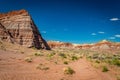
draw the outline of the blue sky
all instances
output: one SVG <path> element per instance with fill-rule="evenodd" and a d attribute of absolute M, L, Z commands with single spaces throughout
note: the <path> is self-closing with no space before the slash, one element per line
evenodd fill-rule
<path fill-rule="evenodd" d="M 18 0 L 0 0 L 0 12 L 7 12 L 13 10 L 25 9 L 28 10 L 32 17 L 34 21 L 38 28 L 39 28 L 40 32 L 46 40 L 51 40 L 67 42 L 78 43 L 92 43 L 100 41 L 104 39 L 111 40 L 111 41 L 120 42 L 120 0 Z"/>

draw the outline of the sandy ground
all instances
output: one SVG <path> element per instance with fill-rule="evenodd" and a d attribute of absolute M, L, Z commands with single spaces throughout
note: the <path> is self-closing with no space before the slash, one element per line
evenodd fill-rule
<path fill-rule="evenodd" d="M 84 59 L 80 59 L 76 61 L 69 63 L 71 64 L 66 65 L 62 63 L 54 64 L 56 63 L 52 60 L 53 61 L 45 60 L 47 59 L 43 56 L 44 57 L 34 57 L 33 61 L 30 63 L 24 61 L 24 58 L 29 55 L 27 54 L 22 54 L 18 52 L 12 51 L 6 51 L 0 50 L 0 80 L 116 80 L 114 76 L 109 74 L 107 71 L 107 73 L 101 72 L 102 71 L 96 69 L 91 66 L 90 62 L 89 62 L 83 58 Z M 63 69 L 68 66 L 75 70 L 75 74 L 71 75 L 68 75 L 64 74 Z M 42 64 L 50 68 L 51 69 L 46 70 L 42 70 L 36 69 L 36 67 L 38 64 Z"/>

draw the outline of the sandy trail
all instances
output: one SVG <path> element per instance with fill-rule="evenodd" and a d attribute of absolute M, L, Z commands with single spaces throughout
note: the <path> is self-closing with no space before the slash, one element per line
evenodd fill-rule
<path fill-rule="evenodd" d="M 28 63 L 23 60 L 25 56 L 25 54 L 19 54 L 14 52 L 10 52 L 2 51 L 0 49 L 0 80 L 117 80 L 115 79 L 107 73 L 104 73 L 100 71 L 93 68 L 89 62 L 84 59 L 80 59 L 77 61 L 71 63 L 67 65 L 63 64 L 56 64 L 53 62 L 48 61 L 45 57 L 40 57 L 34 58 L 33 62 L 32 63 Z M 63 71 L 63 68 L 68 67 L 66 66 L 70 66 L 70 67 L 75 70 L 75 74 L 71 75 L 65 75 Z M 41 63 L 42 63 L 49 67 L 50 69 L 45 71 L 41 70 L 37 70 L 35 66 Z"/>

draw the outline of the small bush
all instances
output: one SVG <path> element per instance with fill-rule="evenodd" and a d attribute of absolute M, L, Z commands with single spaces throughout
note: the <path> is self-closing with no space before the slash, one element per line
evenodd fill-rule
<path fill-rule="evenodd" d="M 68 62 L 66 61 L 64 61 L 64 64 L 68 64 Z"/>
<path fill-rule="evenodd" d="M 36 53 L 33 55 L 38 56 L 43 56 L 43 54 L 41 53 Z"/>
<path fill-rule="evenodd" d="M 44 70 L 48 70 L 50 68 L 43 65 L 44 64 L 40 64 L 35 68 L 37 69 Z"/>
<path fill-rule="evenodd" d="M 114 59 L 113 61 L 112 59 L 112 63 L 115 65 L 119 66 L 120 68 L 120 61 L 118 59 Z"/>
<path fill-rule="evenodd" d="M 44 67 L 42 68 L 40 69 L 42 70 L 49 70 L 49 67 Z"/>
<path fill-rule="evenodd" d="M 21 50 L 21 54 L 24 54 L 23 50 L 22 52 Z"/>
<path fill-rule="evenodd" d="M 58 64 L 58 62 L 56 61 L 53 63 Z"/>
<path fill-rule="evenodd" d="M 99 64 L 101 62 L 98 60 L 94 61 Z"/>
<path fill-rule="evenodd" d="M 68 67 L 64 69 L 64 74 L 66 74 L 71 75 L 75 73 L 75 72 L 72 68 Z"/>
<path fill-rule="evenodd" d="M 48 57 L 51 57 L 55 55 L 57 53 L 52 52 L 54 53 L 50 53 L 49 52 Z"/>
<path fill-rule="evenodd" d="M 74 62 L 74 60 L 78 60 L 78 57 L 76 56 L 72 56 L 71 58 Z"/>
<path fill-rule="evenodd" d="M 59 80 L 65 80 L 63 78 Z"/>
<path fill-rule="evenodd" d="M 95 59 L 97 59 L 99 55 L 100 54 L 93 54 L 92 58 Z"/>
<path fill-rule="evenodd" d="M 59 53 L 59 56 L 63 58 L 67 58 L 67 56 L 63 53 Z"/>
<path fill-rule="evenodd" d="M 120 75 L 118 75 L 117 78 L 117 80 L 120 80 Z"/>
<path fill-rule="evenodd" d="M 26 57 L 25 60 L 27 62 L 32 62 L 32 58 L 30 57 Z"/>
<path fill-rule="evenodd" d="M 103 66 L 102 71 L 102 72 L 106 72 L 110 70 L 105 66 Z"/>

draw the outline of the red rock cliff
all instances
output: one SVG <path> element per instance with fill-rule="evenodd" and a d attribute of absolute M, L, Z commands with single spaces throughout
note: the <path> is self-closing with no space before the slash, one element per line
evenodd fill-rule
<path fill-rule="evenodd" d="M 21 10 L 17 11 L 14 11 L 6 13 L 0 14 L 0 40 L 1 40 L 13 43 L 19 44 L 23 46 L 30 47 L 34 47 L 38 49 L 50 49 L 50 48 L 46 42 L 42 37 L 40 33 L 37 28 L 28 12 L 25 10 Z"/>

